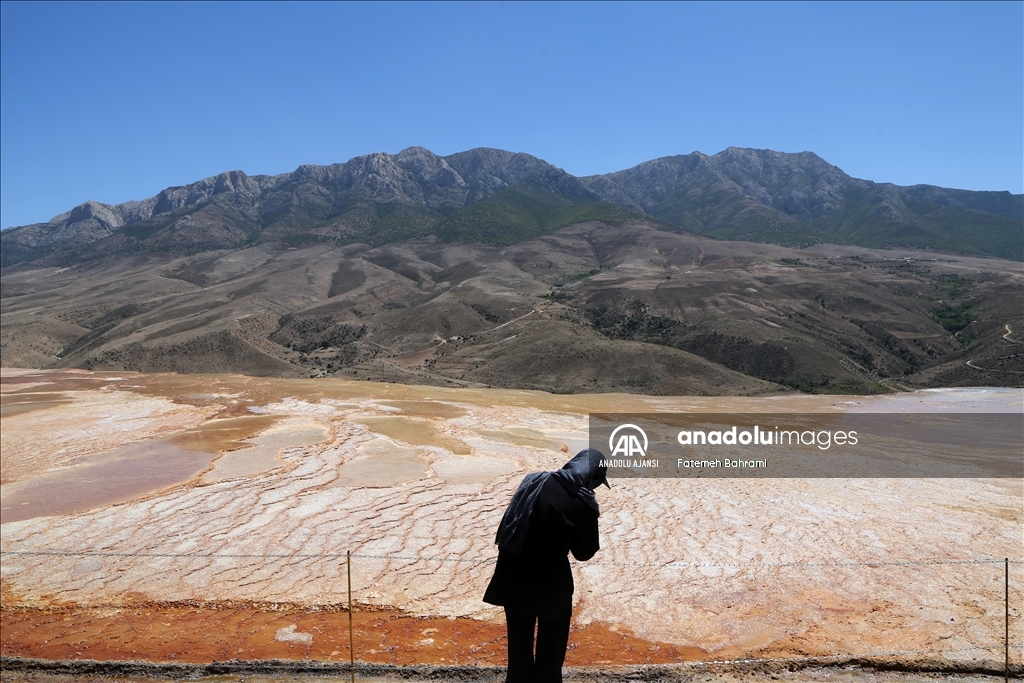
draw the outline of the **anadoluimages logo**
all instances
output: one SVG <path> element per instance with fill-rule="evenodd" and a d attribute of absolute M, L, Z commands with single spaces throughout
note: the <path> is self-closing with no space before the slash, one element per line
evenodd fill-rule
<path fill-rule="evenodd" d="M 637 457 L 644 458 L 648 445 L 648 439 L 644 430 L 633 424 L 622 424 L 613 430 L 609 438 L 610 457 L 619 456 L 629 458 Z M 616 437 L 622 430 L 627 430 L 621 434 L 616 442 Z M 641 447 L 638 435 L 644 441 Z"/>

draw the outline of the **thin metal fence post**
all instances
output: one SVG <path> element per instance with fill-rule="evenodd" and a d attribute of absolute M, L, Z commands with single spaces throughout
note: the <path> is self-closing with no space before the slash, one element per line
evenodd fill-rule
<path fill-rule="evenodd" d="M 1006 683 L 1009 681 L 1009 561 L 1007 556 L 1004 561 L 1005 571 L 1004 578 L 1005 582 L 1004 586 L 1005 606 L 1005 628 L 1004 671 Z"/>
<path fill-rule="evenodd" d="M 349 641 L 350 639 L 350 671 L 352 683 L 355 681 L 354 654 L 353 616 L 352 601 L 351 559 L 351 554 L 348 550 L 346 553 L 347 567 L 348 599 Z"/>

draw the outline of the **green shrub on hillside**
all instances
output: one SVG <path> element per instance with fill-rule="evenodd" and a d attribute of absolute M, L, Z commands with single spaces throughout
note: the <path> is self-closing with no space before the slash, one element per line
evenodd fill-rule
<path fill-rule="evenodd" d="M 974 308 L 974 304 L 944 304 L 933 311 L 933 320 L 949 331 L 955 333 L 963 329 L 977 318 L 970 311 Z"/>

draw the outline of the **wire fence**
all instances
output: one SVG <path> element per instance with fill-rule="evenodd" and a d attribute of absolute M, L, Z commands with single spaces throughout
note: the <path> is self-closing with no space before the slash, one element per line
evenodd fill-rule
<path fill-rule="evenodd" d="M 486 558 L 474 558 L 389 554 L 374 554 L 354 552 L 320 553 L 176 553 L 85 551 L 30 551 L 0 550 L 0 555 L 82 557 L 222 558 L 249 559 L 345 559 L 349 556 L 353 558 L 388 560 L 449 562 L 484 564 L 496 562 L 497 556 Z M 745 562 L 727 563 L 671 561 L 662 563 L 591 560 L 581 562 L 570 560 L 572 564 L 587 566 L 658 567 L 684 567 L 688 568 L 709 567 L 728 568 L 749 567 L 858 567 L 966 565 L 1002 565 L 1007 562 L 1011 565 L 1024 565 L 1024 560 L 986 558 L 982 559 L 937 559 L 892 561 L 886 560 L 845 561 L 835 562 L 809 561 L 773 562 Z"/>
<path fill-rule="evenodd" d="M 1010 642 L 1009 570 L 1011 566 L 1024 566 L 1024 559 L 992 558 L 954 559 L 950 558 L 881 560 L 750 562 L 644 562 L 608 560 L 570 561 L 576 566 L 639 568 L 724 568 L 731 569 L 754 568 L 787 568 L 864 567 L 868 568 L 962 566 L 1005 566 L 1006 575 L 1005 598 L 1005 612 L 999 615 L 1005 620 L 1001 643 L 948 648 L 897 649 L 821 655 L 805 658 L 817 661 L 844 661 L 861 659 L 908 658 L 934 657 L 950 660 L 950 655 L 962 655 L 968 653 L 995 653 L 1004 657 L 1007 673 L 1011 670 L 1009 650 L 1024 652 L 1024 642 Z M 319 553 L 291 552 L 240 553 L 225 552 L 190 553 L 131 551 L 127 552 L 92 550 L 0 550 L 0 556 L 25 557 L 138 558 L 170 558 L 191 559 L 195 558 L 265 560 L 325 559 L 330 560 L 378 560 L 416 563 L 427 562 L 485 565 L 496 563 L 497 555 L 480 558 L 389 553 L 341 552 Z M 762 662 L 766 659 L 744 658 L 740 659 L 704 659 L 701 664 L 738 664 Z M 803 661 L 799 658 L 768 657 L 772 662 Z M 1019 658 L 1011 667 L 1019 670 L 1021 663 Z M 350 594 L 347 608 L 351 613 L 352 599 Z M 990 654 L 987 660 L 1003 659 Z M 1018 613 L 1014 618 L 1018 622 L 1021 618 Z"/>

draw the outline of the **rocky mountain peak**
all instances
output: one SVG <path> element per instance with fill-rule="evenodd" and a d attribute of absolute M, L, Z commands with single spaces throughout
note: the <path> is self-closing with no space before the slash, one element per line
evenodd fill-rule
<path fill-rule="evenodd" d="M 251 177 L 240 170 L 221 173 L 187 185 L 168 188 L 159 193 L 156 197 L 150 215 L 160 214 L 196 205 L 216 195 L 236 194 L 248 199 L 256 198 L 262 189 L 259 177 Z"/>
<path fill-rule="evenodd" d="M 426 159 L 434 162 L 443 159 L 431 151 L 421 146 L 411 146 L 399 152 L 395 159 L 401 164 L 405 163 L 411 160 L 422 159 Z"/>
<path fill-rule="evenodd" d="M 93 220 L 98 225 L 110 229 L 120 227 L 125 222 L 115 207 L 90 200 L 73 208 L 66 218 L 67 224 L 76 224 L 88 220 Z"/>
<path fill-rule="evenodd" d="M 328 182 L 331 177 L 331 167 L 312 164 L 303 164 L 296 168 L 290 175 L 295 182 Z"/>
<path fill-rule="evenodd" d="M 394 157 L 395 162 L 417 182 L 430 182 L 444 186 L 456 184 L 465 186 L 466 182 L 447 162 L 444 158 L 437 155 L 422 147 L 409 147 Z"/>

